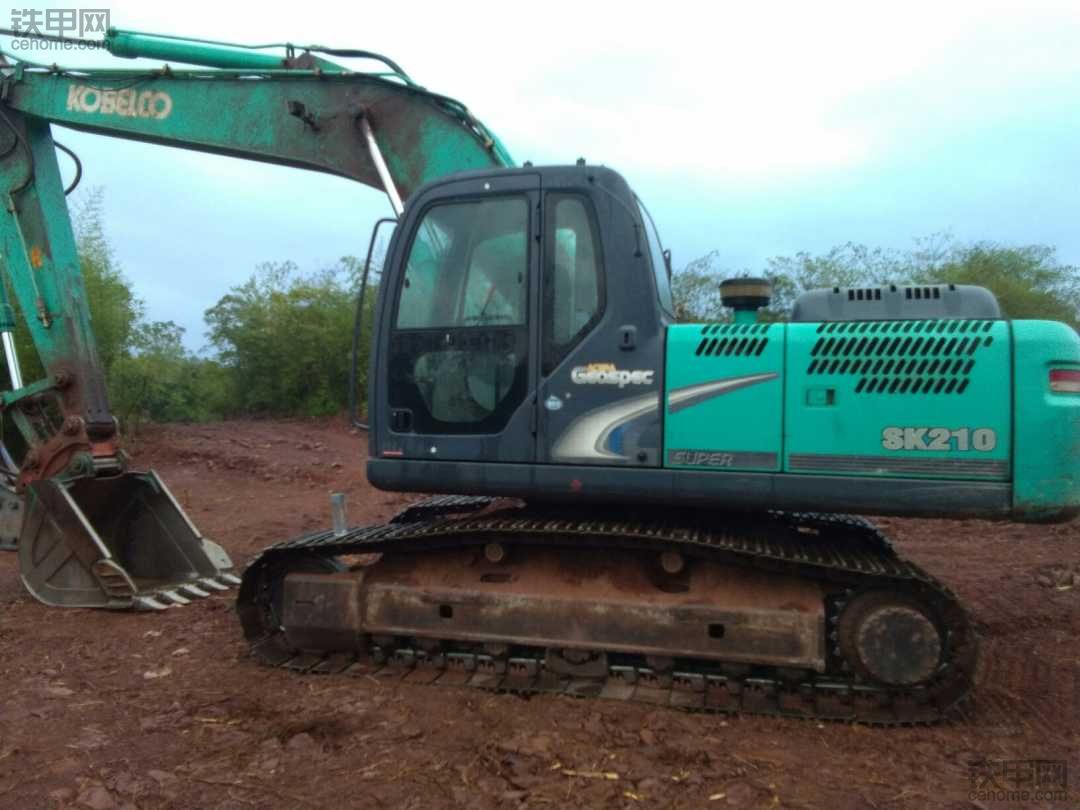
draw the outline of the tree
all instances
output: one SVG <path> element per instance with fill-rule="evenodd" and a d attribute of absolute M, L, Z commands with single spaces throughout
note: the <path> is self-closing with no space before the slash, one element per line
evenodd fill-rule
<path fill-rule="evenodd" d="M 783 311 L 789 311 L 799 293 L 806 290 L 836 287 L 856 287 L 899 282 L 911 276 L 910 254 L 901 254 L 894 251 L 848 242 L 831 249 L 823 255 L 815 256 L 803 251 L 789 257 L 775 257 L 768 260 L 766 274 L 774 283 L 774 308 Z"/>
<path fill-rule="evenodd" d="M 102 190 L 98 188 L 89 190 L 76 204 L 73 219 L 80 262 L 99 358 L 107 373 L 117 360 L 129 350 L 135 332 L 144 316 L 144 303 L 134 293 L 130 282 L 124 275 L 115 259 L 114 252 L 105 234 Z"/>
<path fill-rule="evenodd" d="M 229 371 L 230 401 L 239 414 L 316 415 L 341 411 L 346 403 L 359 262 L 347 256 L 332 268 L 305 277 L 292 262 L 263 264 L 248 281 L 235 287 L 205 314 L 208 336 L 222 363 Z M 365 304 L 367 326 L 361 348 L 361 371 L 365 370 L 377 280 L 370 279 Z"/>
<path fill-rule="evenodd" d="M 184 329 L 171 321 L 157 321 L 139 324 L 132 337 L 131 349 L 119 357 L 109 369 L 109 379 L 113 407 L 126 430 L 134 433 L 144 421 L 205 421 L 221 417 L 230 408 L 226 393 L 227 381 L 225 369 L 216 361 L 195 356 L 186 350 L 183 344 Z"/>
<path fill-rule="evenodd" d="M 940 263 L 914 273 L 914 281 L 921 283 L 949 283 L 982 285 L 993 291 L 1007 317 L 1021 319 L 1044 319 L 1065 322 L 1080 330 L 1080 268 L 1060 263 L 1054 248 L 1041 245 L 1010 247 L 987 242 L 981 242 L 966 246 L 954 246 Z"/>
<path fill-rule="evenodd" d="M 682 322 L 704 322 L 721 320 L 725 317 L 720 299 L 719 284 L 723 278 L 719 263 L 719 251 L 715 250 L 690 262 L 680 271 L 673 274 L 672 283 L 672 293 L 676 317 Z"/>
<path fill-rule="evenodd" d="M 985 286 L 996 295 L 1007 318 L 1046 318 L 1080 326 L 1080 268 L 1060 262 L 1054 248 L 1042 245 L 1009 246 L 989 242 L 959 243 L 947 232 L 916 240 L 913 249 L 893 250 L 847 242 L 817 256 L 806 252 L 768 259 L 765 275 L 773 281 L 774 299 L 766 317 L 786 317 L 800 292 L 819 288 L 868 286 L 891 283 L 902 284 L 952 283 Z M 727 317 L 719 303 L 719 284 L 722 279 L 736 275 L 719 267 L 715 251 L 691 263 L 675 277 L 676 307 L 681 318 L 689 320 L 717 320 Z"/>

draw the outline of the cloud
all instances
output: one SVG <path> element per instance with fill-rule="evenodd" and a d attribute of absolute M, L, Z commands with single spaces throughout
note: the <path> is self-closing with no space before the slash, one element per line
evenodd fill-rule
<path fill-rule="evenodd" d="M 912 237 L 952 227 L 958 237 L 1056 243 L 1064 260 L 1080 263 L 1080 239 L 1074 227 L 1080 172 L 1074 140 L 1080 124 L 1080 10 L 1072 3 L 736 3 L 590 4 L 558 0 L 540 6 L 413 2 L 408 5 L 332 3 L 283 14 L 269 8 L 192 2 L 182 8 L 130 2 L 112 4 L 112 25 L 244 42 L 292 41 L 374 49 L 392 56 L 429 88 L 461 99 L 499 135 L 519 160 L 570 162 L 579 156 L 620 168 L 648 202 L 668 243 L 683 261 L 718 247 L 734 269 L 757 269 L 768 255 L 855 240 L 902 246 Z M 262 261 L 291 258 L 310 270 L 363 250 L 371 223 L 388 209 L 378 194 L 340 179 L 65 132 L 62 138 L 85 158 L 88 184 L 106 186 L 107 223 L 123 265 L 147 299 L 152 317 L 181 321 L 200 345 L 201 313 Z M 84 64 L 135 66 L 93 54 L 64 60 Z"/>

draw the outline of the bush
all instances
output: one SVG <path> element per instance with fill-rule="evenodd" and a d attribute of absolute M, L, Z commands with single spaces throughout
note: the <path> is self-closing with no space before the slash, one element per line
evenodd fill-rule
<path fill-rule="evenodd" d="M 228 374 L 228 397 L 232 414 L 300 415 L 314 416 L 340 412 L 346 407 L 352 336 L 357 292 L 357 260 L 345 257 L 333 269 L 302 276 L 293 262 L 263 264 L 249 281 L 234 288 L 205 314 L 210 341 Z M 365 333 L 361 346 L 359 397 L 363 401 L 368 345 L 377 289 L 371 284 L 365 300 Z"/>

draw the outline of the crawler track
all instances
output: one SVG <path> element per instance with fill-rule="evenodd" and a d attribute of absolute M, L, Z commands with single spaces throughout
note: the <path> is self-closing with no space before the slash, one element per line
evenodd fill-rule
<path fill-rule="evenodd" d="M 662 704 L 690 711 L 771 714 L 891 725 L 939 722 L 965 699 L 973 681 L 977 645 L 964 611 L 952 593 L 916 565 L 897 556 L 883 535 L 862 519 L 831 515 L 774 513 L 751 517 L 704 513 L 682 514 L 679 522 L 648 515 L 597 521 L 595 510 L 578 518 L 572 511 L 497 505 L 484 498 L 444 497 L 410 507 L 389 523 L 355 529 L 340 537 L 324 531 L 287 541 L 265 550 L 244 573 L 237 608 L 253 653 L 266 664 L 307 672 L 360 674 L 419 683 L 465 686 L 521 693 L 553 693 Z M 723 666 L 712 660 L 676 659 L 670 668 L 651 666 L 644 655 L 605 656 L 605 673 L 561 674 L 547 664 L 545 648 L 514 645 L 504 650 L 453 640 L 433 644 L 431 638 L 367 637 L 362 651 L 290 649 L 279 619 L 281 584 L 288 573 L 342 570 L 336 559 L 344 555 L 419 553 L 481 546 L 490 543 L 657 553 L 673 549 L 691 560 L 707 559 L 730 566 L 818 581 L 826 594 L 827 664 L 823 673 L 764 666 Z M 922 606 L 940 630 L 942 652 L 932 674 L 914 686 L 890 686 L 858 674 L 860 667 L 845 658 L 840 631 L 845 607 L 867 592 Z"/>

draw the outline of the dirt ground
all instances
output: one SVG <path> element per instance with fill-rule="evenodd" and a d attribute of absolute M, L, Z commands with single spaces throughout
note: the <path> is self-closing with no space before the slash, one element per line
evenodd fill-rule
<path fill-rule="evenodd" d="M 155 615 L 51 610 L 36 603 L 21 589 L 15 554 L 0 555 L 0 808 L 187 808 L 402 807 L 797 807 L 801 808 L 1040 807 L 1040 802 L 969 796 L 973 775 L 980 787 L 1013 787 L 1039 761 L 1065 761 L 1073 787 L 1067 804 L 1080 801 L 1080 524 L 1023 527 L 972 522 L 884 520 L 899 549 L 950 584 L 969 606 L 981 634 L 982 654 L 976 700 L 961 720 L 933 728 L 889 729 L 767 718 L 690 715 L 647 706 L 546 696 L 530 698 L 285 672 L 258 666 L 246 653 L 230 593 Z M 264 545 L 329 524 L 328 493 L 346 491 L 351 523 L 386 519 L 410 499 L 373 490 L 364 479 L 365 440 L 337 421 L 267 421 L 149 428 L 133 448 L 138 465 L 157 468 L 202 531 L 223 544 L 241 567 Z"/>

